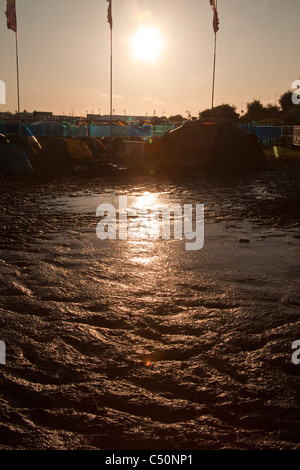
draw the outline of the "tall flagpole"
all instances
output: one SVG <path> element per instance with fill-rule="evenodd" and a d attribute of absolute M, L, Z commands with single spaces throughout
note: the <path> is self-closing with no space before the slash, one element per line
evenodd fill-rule
<path fill-rule="evenodd" d="M 213 115 L 214 100 L 215 80 L 216 61 L 217 41 L 217 32 L 219 28 L 219 22 L 217 10 L 217 0 L 210 0 L 210 3 L 214 12 L 213 21 L 214 37 L 215 35 L 214 42 L 214 51 L 213 70 L 212 91 L 211 115 L 212 117 Z"/>
<path fill-rule="evenodd" d="M 19 81 L 19 71 L 18 54 L 18 43 L 17 32 L 15 32 L 16 44 L 16 60 L 17 78 L 17 89 L 18 107 L 18 114 L 20 114 L 20 98 Z"/>
<path fill-rule="evenodd" d="M 112 122 L 113 102 L 112 104 L 113 98 L 112 90 L 113 84 L 113 78 L 112 80 L 113 72 L 113 42 L 112 25 L 113 21 L 112 20 L 112 0 L 108 0 L 106 1 L 110 4 L 108 6 L 107 17 L 110 27 L 110 139 L 112 143 Z"/>
<path fill-rule="evenodd" d="M 213 69 L 213 73 L 212 90 L 212 96 L 211 111 L 211 115 L 213 116 L 214 98 L 215 81 L 215 77 L 216 59 L 216 55 L 217 39 L 217 35 L 215 32 L 214 47 L 214 54 Z"/>
<path fill-rule="evenodd" d="M 110 35 L 110 130 L 111 142 L 112 140 L 112 122 L 113 104 L 113 43 L 112 26 L 112 22 L 111 20 Z M 111 1 L 111 16 L 112 14 L 112 0 Z"/>
<path fill-rule="evenodd" d="M 19 73 L 18 52 L 18 48 L 17 27 L 16 6 L 16 0 L 7 0 L 7 7 L 6 11 L 7 23 L 7 28 L 10 29 L 15 32 L 16 46 L 16 57 L 17 79 L 17 89 L 18 109 L 18 114 L 20 114 L 20 102 L 19 81 Z"/>

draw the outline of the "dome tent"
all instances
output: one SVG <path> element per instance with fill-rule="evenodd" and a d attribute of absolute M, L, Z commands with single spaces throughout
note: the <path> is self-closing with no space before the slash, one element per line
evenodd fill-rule
<path fill-rule="evenodd" d="M 35 172 L 34 168 L 31 165 L 24 150 L 17 145 L 13 143 L 8 142 L 6 143 L 0 143 L 0 171 L 4 174 L 16 174 L 20 175 L 26 174 L 30 174 Z M 3 142 L 3 140 L 0 141 Z"/>
<path fill-rule="evenodd" d="M 0 147 L 2 144 L 6 144 L 8 143 L 8 139 L 5 137 L 6 136 L 0 133 Z"/>
<path fill-rule="evenodd" d="M 269 165 L 256 135 L 242 128 L 230 120 L 218 118 L 208 118 L 187 122 L 183 125 L 166 133 L 162 141 L 159 161 L 161 168 L 196 168 L 211 169 L 234 170 L 246 170 L 267 169 Z"/>
<path fill-rule="evenodd" d="M 62 123 L 57 120 L 48 121 L 50 120 L 41 120 L 43 121 L 38 121 L 30 124 L 30 130 L 34 136 L 39 137 L 58 137 L 56 136 L 65 137 L 72 137 L 73 133 L 72 128 L 70 124 L 66 122 Z"/>
<path fill-rule="evenodd" d="M 37 140 L 34 136 L 26 136 L 18 134 L 6 134 L 6 137 L 8 141 L 17 145 L 22 148 L 25 152 L 30 162 L 32 163 L 32 159 L 37 156 L 40 150 L 41 150 L 41 146 Z"/>
<path fill-rule="evenodd" d="M 30 163 L 34 167 L 34 160 L 41 148 L 40 144 L 37 140 L 32 134 L 28 126 L 20 121 L 9 121 L 7 122 L 2 122 L 0 125 L 0 145 L 1 143 L 1 132 L 3 133 L 2 140 L 5 136 L 6 141 L 14 144 L 24 151 Z M 19 155 L 19 159 L 21 158 Z"/>
<path fill-rule="evenodd" d="M 92 154 L 86 142 L 79 140 L 70 138 L 58 137 L 49 140 L 42 148 L 37 159 L 37 164 L 39 168 L 43 170 L 68 169 L 74 168 L 77 165 L 93 159 Z"/>

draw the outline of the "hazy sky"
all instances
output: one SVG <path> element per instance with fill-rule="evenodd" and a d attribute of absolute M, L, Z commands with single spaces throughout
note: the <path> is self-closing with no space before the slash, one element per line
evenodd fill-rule
<path fill-rule="evenodd" d="M 144 114 L 168 115 L 180 113 L 185 116 L 187 111 L 196 116 L 199 111 L 211 107 L 211 97 L 214 37 L 212 23 L 213 13 L 208 0 L 113 0 L 113 108 L 117 114 Z M 21 110 L 25 109 L 30 112 L 35 110 L 52 111 L 57 114 L 80 115 L 91 113 L 109 114 L 110 31 L 107 16 L 107 0 L 16 0 L 18 31 Z M 264 104 L 277 102 L 281 94 L 290 89 L 293 81 L 300 78 L 299 40 L 300 0 L 218 0 L 220 28 L 217 34 L 217 48 L 215 98 L 215 105 L 227 103 L 236 105 L 238 112 L 255 98 L 260 98 Z M 0 105 L 0 111 L 15 111 L 17 107 L 16 78 L 15 33 L 6 27 L 6 0 L 0 0 L 0 79 L 6 82 L 7 92 L 6 105 Z M 159 30 L 164 46 L 156 61 L 148 62 L 134 56 L 130 39 L 141 25 L 151 25 Z"/>

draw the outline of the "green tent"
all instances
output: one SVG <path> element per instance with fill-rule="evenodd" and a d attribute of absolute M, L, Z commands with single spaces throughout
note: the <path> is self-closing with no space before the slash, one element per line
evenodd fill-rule
<path fill-rule="evenodd" d="M 166 133 L 163 138 L 159 158 L 159 163 L 162 168 L 171 168 L 175 169 L 179 167 L 190 168 L 199 168 L 233 170 L 243 170 L 268 169 L 268 164 L 267 160 L 255 134 L 251 133 L 229 120 L 218 118 L 207 119 L 209 118 L 194 121 L 188 121 L 183 125 Z"/>

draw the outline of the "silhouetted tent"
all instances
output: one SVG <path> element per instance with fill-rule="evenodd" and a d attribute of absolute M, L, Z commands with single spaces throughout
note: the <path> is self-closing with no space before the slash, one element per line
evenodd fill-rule
<path fill-rule="evenodd" d="M 0 133 L 5 135 L 10 134 L 15 134 L 25 136 L 32 136 L 32 134 L 28 126 L 28 125 L 25 124 L 19 121 L 10 121 L 6 122 L 1 122 L 0 125 Z"/>
<path fill-rule="evenodd" d="M 2 134 L 0 134 L 0 146 L 3 144 L 8 143 L 8 141 L 6 137 Z"/>
<path fill-rule="evenodd" d="M 70 169 L 83 164 L 92 160 L 93 158 L 92 154 L 86 142 L 79 140 L 68 138 L 58 137 L 50 140 L 43 146 L 38 156 L 38 165 L 40 169 L 48 170 L 53 169 Z"/>
<path fill-rule="evenodd" d="M 8 142 L 9 143 L 0 143 L 0 172 L 4 174 L 18 174 L 16 175 L 30 174 L 35 172 L 34 168 L 31 165 L 24 150 L 16 144 Z"/>
<path fill-rule="evenodd" d="M 0 133 L 5 135 L 5 137 L 9 142 L 14 143 L 23 149 L 31 163 L 34 167 L 35 158 L 39 152 L 41 148 L 40 144 L 37 140 L 32 134 L 30 130 L 28 125 L 18 121 L 11 121 L 7 122 L 0 123 Z"/>
<path fill-rule="evenodd" d="M 162 168 L 198 168 L 213 169 L 236 170 L 244 170 L 267 169 L 269 165 L 256 135 L 242 128 L 230 120 L 214 118 L 211 119 L 207 118 L 194 121 L 188 121 L 182 126 L 168 132 L 163 136 L 159 158 L 159 163 Z"/>
<path fill-rule="evenodd" d="M 108 155 L 109 151 L 107 147 L 104 142 L 104 139 L 103 139 L 96 137 L 82 137 L 81 140 L 87 143 L 88 146 L 94 158 L 100 158 L 104 156 Z"/>
<path fill-rule="evenodd" d="M 24 150 L 31 163 L 33 163 L 41 149 L 41 145 L 40 144 L 34 136 L 30 135 L 11 134 L 7 134 L 6 137 L 9 142 L 14 143 L 20 147 Z"/>

